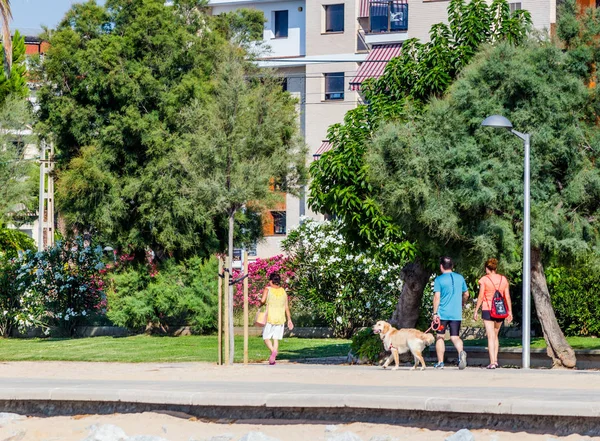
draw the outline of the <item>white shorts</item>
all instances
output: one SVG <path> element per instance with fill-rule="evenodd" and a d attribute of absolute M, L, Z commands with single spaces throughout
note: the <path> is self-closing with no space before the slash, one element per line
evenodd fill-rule
<path fill-rule="evenodd" d="M 284 324 L 279 325 L 275 324 L 267 323 L 264 328 L 262 336 L 265 340 L 267 339 L 282 340 L 284 331 Z"/>

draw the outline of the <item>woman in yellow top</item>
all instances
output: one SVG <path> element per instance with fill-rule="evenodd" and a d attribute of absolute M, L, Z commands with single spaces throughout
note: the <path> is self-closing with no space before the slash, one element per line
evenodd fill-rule
<path fill-rule="evenodd" d="M 486 260 L 485 269 L 486 275 L 479 280 L 479 295 L 473 317 L 476 322 L 478 319 L 478 311 L 482 307 L 482 316 L 484 323 L 488 340 L 488 350 L 490 359 L 490 363 L 486 369 L 495 369 L 499 367 L 498 361 L 499 341 L 499 331 L 504 320 L 491 317 L 490 313 L 492 301 L 496 289 L 504 296 L 508 311 L 507 323 L 512 322 L 512 304 L 509 289 L 509 284 L 506 277 L 497 273 L 498 260 L 494 258 Z"/>
<path fill-rule="evenodd" d="M 269 364 L 274 366 L 277 354 L 279 342 L 283 337 L 284 327 L 286 316 L 288 328 L 292 330 L 294 326 L 292 322 L 288 302 L 288 298 L 285 289 L 281 287 L 281 280 L 280 275 L 276 273 L 272 273 L 269 277 L 269 285 L 264 289 L 261 301 L 261 305 L 267 304 L 267 322 L 263 331 L 263 338 L 267 347 L 271 351 L 271 355 L 269 359 Z"/>

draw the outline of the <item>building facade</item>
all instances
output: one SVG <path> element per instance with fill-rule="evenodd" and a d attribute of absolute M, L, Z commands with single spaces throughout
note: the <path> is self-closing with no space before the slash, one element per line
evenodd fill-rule
<path fill-rule="evenodd" d="M 20 159 L 27 161 L 39 161 L 40 157 L 40 150 L 37 138 L 34 134 L 31 127 L 25 127 L 17 131 L 0 129 L 4 138 L 12 138 L 14 143 L 22 147 Z M 22 218 L 30 219 L 28 221 L 17 226 L 9 224 L 8 227 L 17 229 L 31 237 L 38 246 L 42 234 L 48 236 L 53 233 L 44 230 L 47 220 L 42 225 L 43 229 L 40 231 L 39 212 L 27 212 L 25 206 L 21 205 L 14 208 L 20 212 Z M 43 56 L 49 47 L 48 43 L 39 37 L 42 31 L 41 29 L 20 29 L 25 41 L 26 57 L 39 56 Z M 36 103 L 36 93 L 40 85 L 29 80 L 28 85 L 30 92 L 29 100 L 35 107 Z"/>
<path fill-rule="evenodd" d="M 298 99 L 299 128 L 309 149 L 307 163 L 315 160 L 331 147 L 327 139 L 328 127 L 342 121 L 346 112 L 361 103 L 360 86 L 363 80 L 381 75 L 387 62 L 400 53 L 402 42 L 410 38 L 428 41 L 431 26 L 440 22 L 447 22 L 447 0 L 208 0 L 213 14 L 220 14 L 242 8 L 261 9 L 265 17 L 263 40 L 266 49 L 259 59 L 262 66 L 276 68 L 284 78 L 284 87 Z M 265 239 L 258 244 L 254 254 L 262 258 L 279 254 L 281 242 L 290 228 L 299 224 L 300 216 L 322 217 L 308 210 L 306 196 L 298 198 L 286 194 L 284 202 L 267 214 L 264 231 Z M 510 4 L 511 10 L 526 9 L 531 13 L 534 27 L 540 31 L 550 33 L 556 21 L 556 0 L 521 0 Z"/>

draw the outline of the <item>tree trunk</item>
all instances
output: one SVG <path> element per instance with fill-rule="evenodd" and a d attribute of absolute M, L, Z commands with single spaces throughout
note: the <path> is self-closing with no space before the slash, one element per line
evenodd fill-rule
<path fill-rule="evenodd" d="M 229 323 L 229 364 L 232 365 L 234 361 L 234 335 L 233 312 L 234 285 L 230 282 L 233 280 L 233 249 L 234 227 L 234 218 L 236 211 L 233 207 L 229 214 L 228 248 L 229 269 L 230 284 L 228 288 L 228 311 L 227 311 Z"/>
<path fill-rule="evenodd" d="M 418 320 L 421 303 L 424 289 L 428 283 L 431 273 L 425 269 L 419 261 L 406 264 L 401 272 L 401 278 L 404 282 L 401 294 L 395 310 L 390 322 L 398 328 L 414 328 Z"/>
<path fill-rule="evenodd" d="M 553 309 L 541 259 L 541 254 L 540 250 L 536 248 L 532 248 L 531 253 L 531 290 L 537 313 L 538 318 L 541 324 L 544 336 L 547 346 L 547 353 L 553 362 L 553 367 L 575 368 L 576 364 L 576 357 L 573 350 L 566 340 L 562 331 L 559 326 Z"/>

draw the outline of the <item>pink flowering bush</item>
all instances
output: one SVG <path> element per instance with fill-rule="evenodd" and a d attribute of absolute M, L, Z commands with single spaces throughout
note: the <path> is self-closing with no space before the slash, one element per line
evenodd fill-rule
<path fill-rule="evenodd" d="M 280 255 L 264 259 L 257 258 L 256 261 L 250 263 L 248 267 L 249 289 L 249 306 L 258 306 L 264 289 L 269 284 L 269 276 L 274 273 L 279 273 L 281 277 L 283 287 L 289 291 L 289 286 L 294 276 L 294 272 L 292 268 L 290 259 L 282 255 Z M 234 293 L 234 307 L 239 308 L 243 307 L 243 283 L 241 280 L 236 286 Z M 241 277 L 241 270 L 234 270 L 233 275 L 234 279 Z"/>

